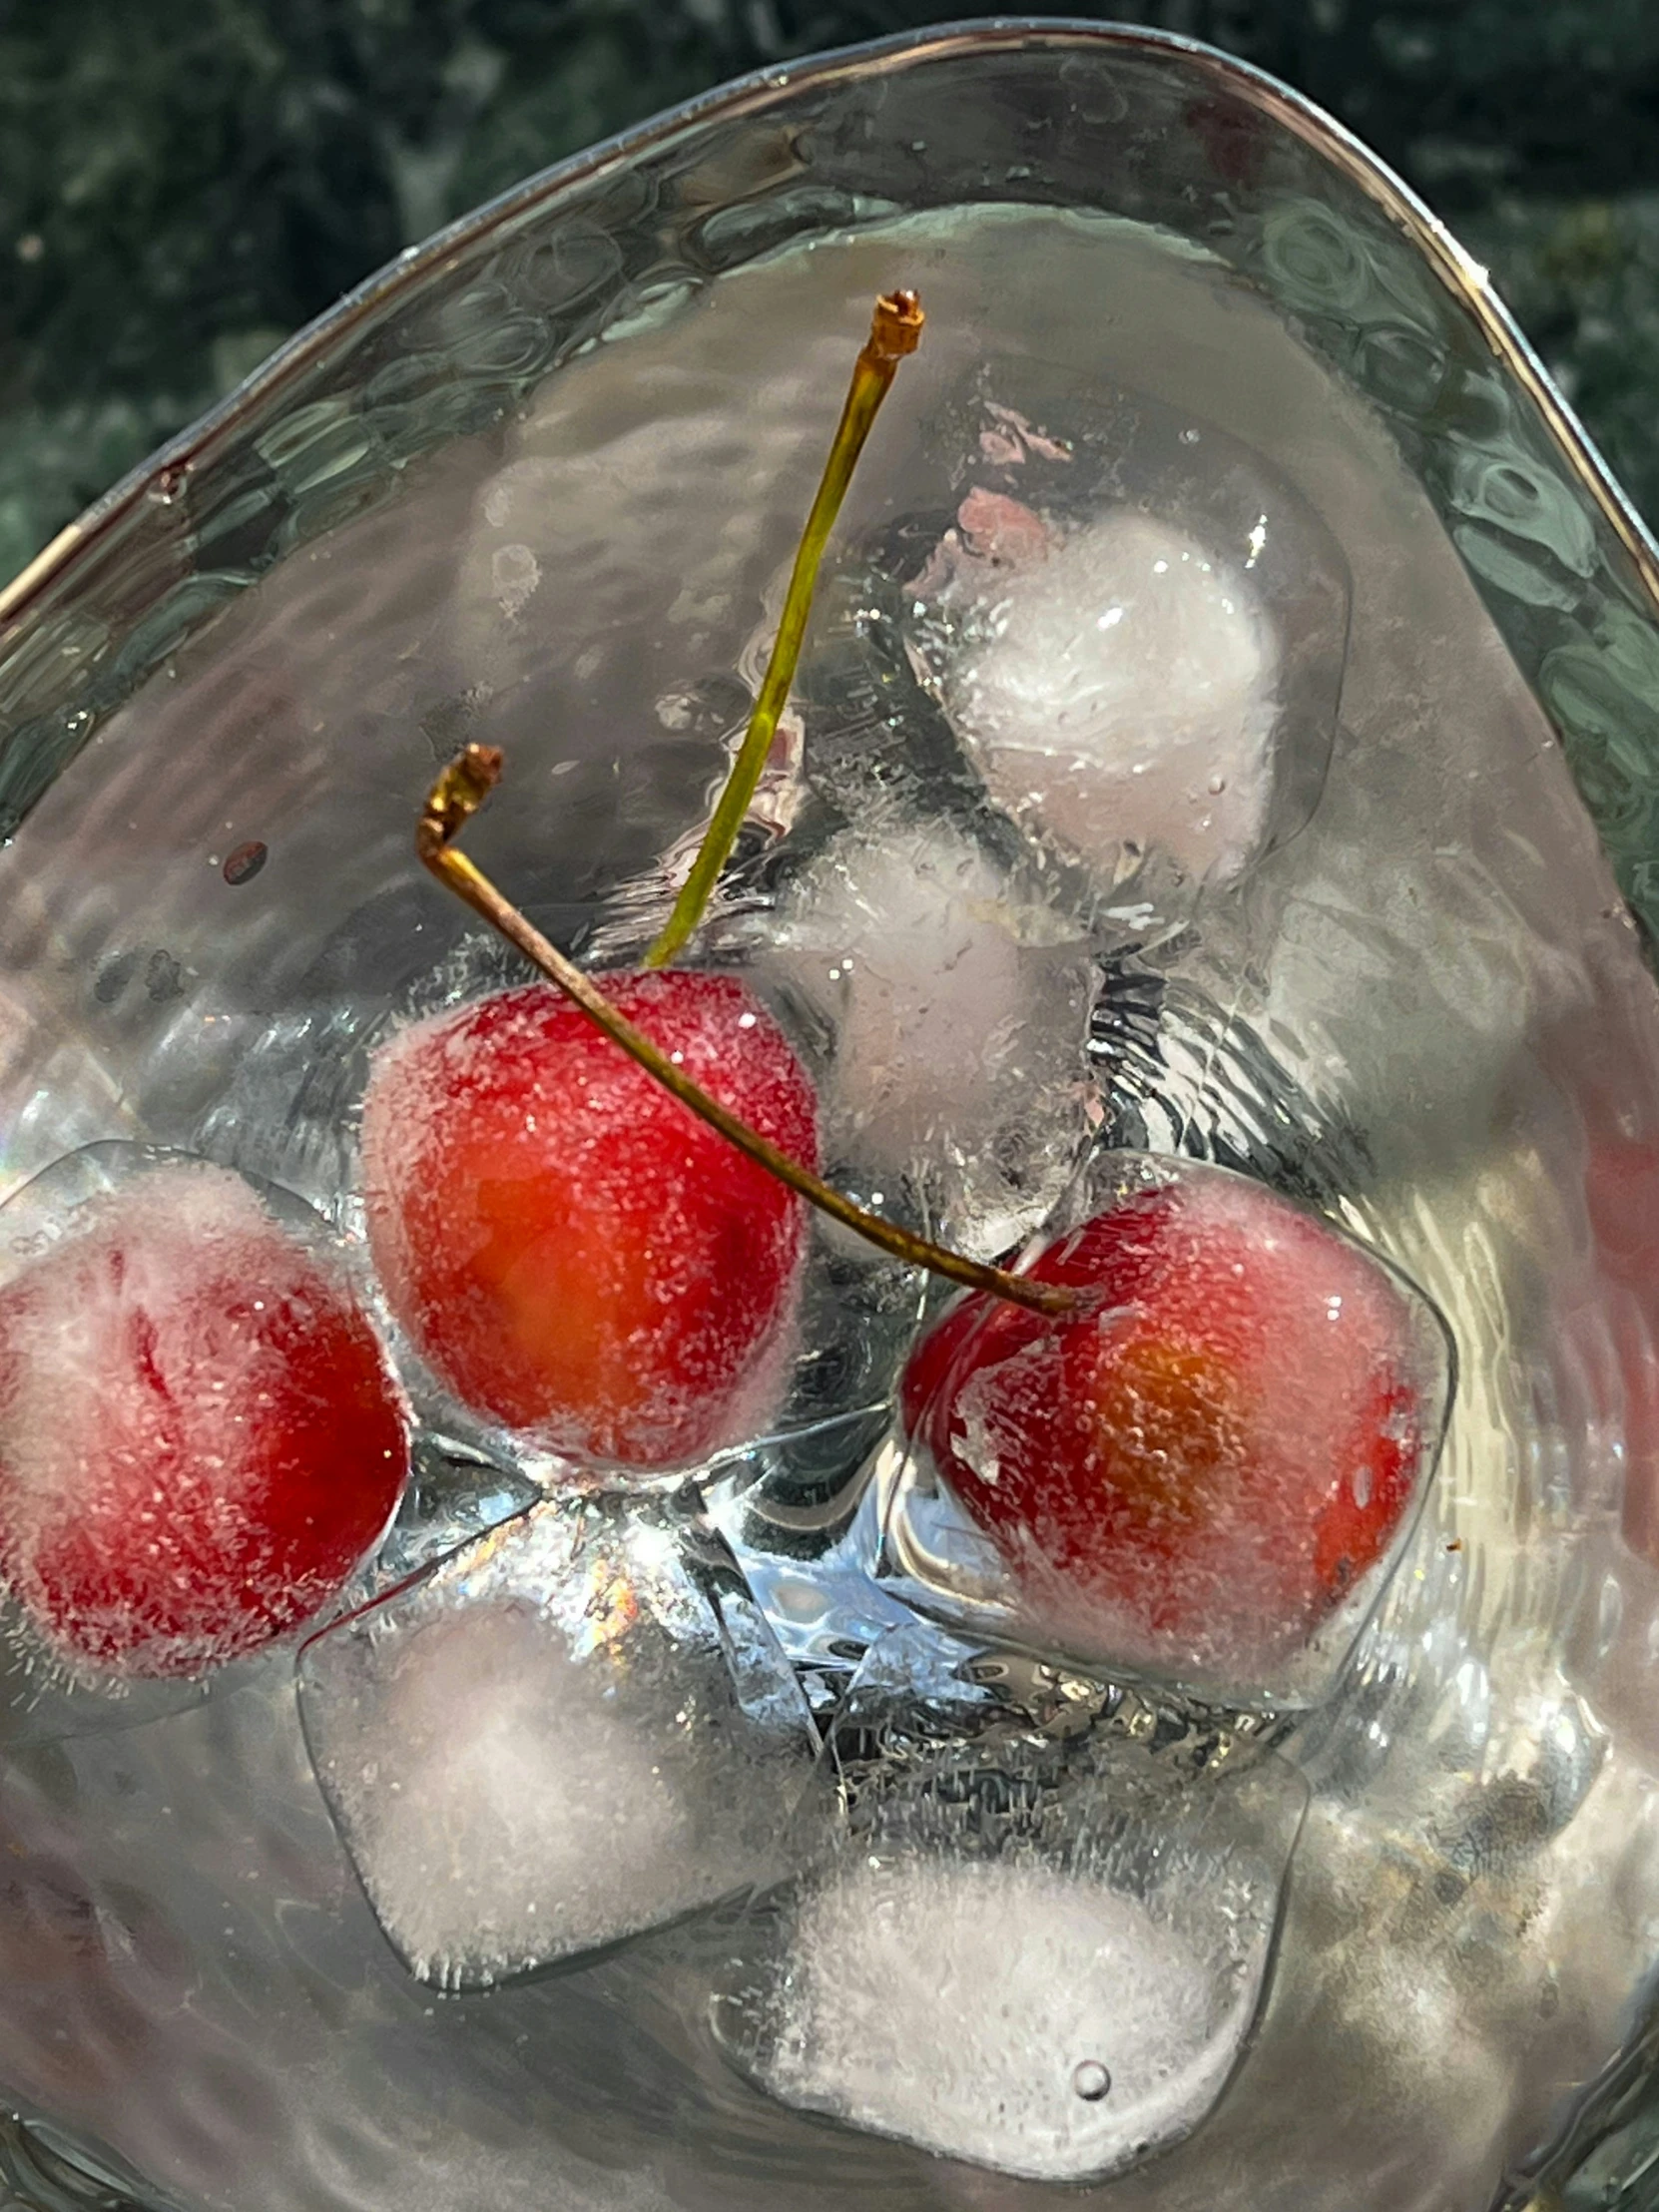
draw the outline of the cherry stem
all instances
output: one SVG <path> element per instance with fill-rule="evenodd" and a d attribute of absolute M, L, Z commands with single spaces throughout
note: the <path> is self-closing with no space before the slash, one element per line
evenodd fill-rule
<path fill-rule="evenodd" d="M 430 792 L 416 834 L 416 850 L 425 865 L 575 1002 L 594 1024 L 680 1101 L 755 1162 L 817 1208 L 898 1260 L 1045 1315 L 1066 1313 L 1079 1302 L 1076 1291 L 1016 1275 L 941 1248 L 862 1208 L 802 1167 L 695 1082 L 612 1004 L 600 989 L 531 924 L 451 841 L 501 778 L 503 755 L 497 748 L 469 744 L 444 771 Z"/>
<path fill-rule="evenodd" d="M 899 290 L 876 299 L 868 341 L 858 355 L 837 429 L 795 559 L 776 640 L 748 728 L 690 871 L 666 924 L 644 957 L 646 968 L 664 967 L 676 956 L 700 924 L 758 787 L 799 663 L 823 555 L 859 454 L 901 360 L 917 347 L 924 317 L 915 291 Z"/>

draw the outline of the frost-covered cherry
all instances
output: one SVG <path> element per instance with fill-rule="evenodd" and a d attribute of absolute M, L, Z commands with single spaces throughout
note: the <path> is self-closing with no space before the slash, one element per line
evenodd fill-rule
<path fill-rule="evenodd" d="M 682 1105 L 554 989 L 538 984 L 498 994 L 409 1028 L 377 1055 L 364 1107 L 363 1166 L 371 1249 L 391 1310 L 429 1367 L 467 1403 L 557 1449 L 647 1470 L 688 1462 L 755 1430 L 775 1384 L 805 1241 L 803 1202 Z M 800 1163 L 816 1166 L 816 1104 L 809 1080 L 776 1024 L 742 984 L 729 976 L 674 970 L 604 979 L 609 999 L 710 1093 Z"/>
<path fill-rule="evenodd" d="M 1024 1610 L 1064 1647 L 1130 1664 L 1250 1685 L 1285 1663 L 1384 1553 L 1407 1512 L 1441 1421 L 1444 1371 L 1413 1294 L 1357 1246 L 1263 1187 L 1212 1169 L 1137 1190 L 1045 1249 L 1028 1272 L 1086 1294 L 1075 1315 L 1050 1320 L 976 1292 L 955 1305 L 914 1351 L 903 1385 L 906 1425 L 1012 1572 Z"/>
<path fill-rule="evenodd" d="M 88 1207 L 67 1234 L 0 1289 L 0 1575 L 48 1644 L 69 1662 L 132 1676 L 190 1674 L 258 1648 L 310 1616 L 335 1594 L 389 1519 L 408 1470 L 404 1411 L 373 1331 L 331 1269 L 275 1222 L 243 1179 L 217 1167 L 184 1164 L 156 1169 Z"/>

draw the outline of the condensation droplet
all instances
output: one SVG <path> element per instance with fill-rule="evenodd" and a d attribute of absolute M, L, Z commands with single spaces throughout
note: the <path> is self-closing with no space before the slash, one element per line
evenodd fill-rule
<path fill-rule="evenodd" d="M 1108 2094 L 1111 2086 L 1111 2078 L 1108 2068 L 1098 2060 L 1086 2059 L 1078 2063 L 1072 2073 L 1072 2086 L 1075 2093 L 1085 2101 L 1098 2102 Z"/>

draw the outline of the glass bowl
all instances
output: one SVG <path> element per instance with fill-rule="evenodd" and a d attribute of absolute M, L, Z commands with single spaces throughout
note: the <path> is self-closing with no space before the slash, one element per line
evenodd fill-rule
<path fill-rule="evenodd" d="M 295 1194 L 354 1237 L 355 1116 L 370 1047 L 390 1023 L 514 972 L 415 861 L 415 814 L 438 766 L 468 739 L 506 748 L 509 780 L 467 845 L 545 930 L 597 958 L 637 948 L 725 771 L 870 296 L 914 282 L 930 319 L 853 483 L 782 755 L 747 830 L 718 955 L 763 959 L 794 853 L 830 836 L 951 704 L 902 633 L 908 553 L 1066 442 L 1106 473 L 1138 421 L 1245 458 L 1225 512 L 1260 480 L 1312 548 L 1283 589 L 1299 738 L 1265 831 L 1236 880 L 1076 888 L 1063 853 L 1009 848 L 1073 901 L 1096 991 L 1089 1103 L 1097 1140 L 1203 1158 L 1265 1178 L 1374 1243 L 1428 1291 L 1453 1329 L 1462 1380 L 1436 1489 L 1334 1697 L 1263 1745 L 1309 1788 L 1263 2016 L 1210 2116 L 1112 2184 L 1134 2212 L 1474 2212 L 1489 2204 L 1634 2203 L 1658 2133 L 1643 1993 L 1659 1952 L 1659 1734 L 1650 1687 L 1659 1633 L 1659 1008 L 1644 952 L 1659 911 L 1659 555 L 1472 263 L 1363 147 L 1284 87 L 1191 41 L 1093 24 L 1004 22 L 937 30 L 749 78 L 526 183 L 374 276 L 51 545 L 0 598 L 1 1196 L 88 1146 L 201 1153 Z M 448 1996 L 410 1979 L 378 1934 L 305 1759 L 288 1647 L 182 1696 L 97 1706 L 9 1670 L 0 1795 L 0 2052 L 16 2190 L 29 2201 L 352 2208 L 1040 2206 L 1056 2191 L 788 2111 L 725 2060 L 709 2013 L 735 1935 L 706 1916 L 565 1974 Z M 859 1310 L 870 1366 L 824 1401 L 859 1438 L 860 1483 L 836 1488 L 803 1420 L 779 1464 L 711 1470 L 710 1509 L 818 1698 L 903 1614 L 865 1575 L 882 1477 L 864 1455 L 915 1301 Z M 463 1432 L 440 1436 L 397 1567 L 525 1506 L 536 1475 Z"/>

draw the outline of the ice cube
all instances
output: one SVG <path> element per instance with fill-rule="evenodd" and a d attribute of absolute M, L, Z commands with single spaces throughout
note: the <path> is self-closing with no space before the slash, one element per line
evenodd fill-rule
<path fill-rule="evenodd" d="M 1299 1775 L 1223 1727 L 1201 1743 L 1177 1727 L 1178 1750 L 1154 1749 L 1158 1715 L 1106 1688 L 1020 1658 L 911 1628 L 894 1632 L 868 1654 L 830 1736 L 847 1808 L 836 1852 L 751 1918 L 714 2018 L 728 2053 L 778 2099 L 940 2154 L 1038 2180 L 1103 2179 L 1187 2135 L 1217 2102 L 1241 2056 L 1266 1988 L 1283 1881 L 1308 1795 Z"/>
<path fill-rule="evenodd" d="M 844 1157 L 878 1209 L 893 1197 L 881 1184 L 907 1176 L 920 1180 L 925 1207 L 939 1231 L 976 1255 L 991 1257 L 1016 1244 L 1042 1219 L 1069 1175 L 1084 1128 L 1086 1039 L 1095 975 L 1090 949 L 1075 925 L 1020 898 L 984 849 L 946 823 L 922 822 L 892 808 L 831 837 L 790 887 L 763 965 L 810 1005 L 835 1039 L 824 1100 L 826 1152 Z"/>
<path fill-rule="evenodd" d="M 87 1679 L 198 1674 L 249 1653 L 308 1620 L 336 1597 L 391 1517 L 407 1470 L 406 1412 L 323 1224 L 299 1201 L 191 1156 L 113 1142 L 67 1156 L 14 1196 L 0 1217 L 0 1534 L 4 1581 L 39 1641 L 65 1671 Z"/>
<path fill-rule="evenodd" d="M 211 1687 L 206 1679 L 138 1679 L 96 1670 L 49 1645 L 14 1601 L 0 1602 L 0 1740 L 9 1745 L 46 1743 L 82 1735 L 128 1730 L 202 1703 Z M 73 1234 L 86 1218 L 83 1210 L 163 1170 L 200 1172 L 223 1193 L 218 1171 L 189 1153 L 125 1140 L 102 1140 L 65 1154 L 16 1190 L 0 1208 L 0 1286 Z M 245 1177 L 263 1210 L 312 1246 L 329 1243 L 322 1221 L 297 1197 L 256 1177 Z"/>
<path fill-rule="evenodd" d="M 869 1509 L 868 1478 L 891 1421 L 884 1404 L 767 1440 L 719 1472 L 704 1492 L 707 1510 L 729 1544 L 751 1590 L 800 1677 L 816 1712 L 832 1708 L 866 1649 L 887 1631 L 912 1621 L 912 1609 L 874 1579 L 872 1569 L 879 1541 L 879 1520 Z"/>
<path fill-rule="evenodd" d="M 808 1212 L 798 1197 L 675 1099 L 556 990 L 537 980 L 399 1030 L 377 1054 L 363 1106 L 363 1179 L 368 1241 L 387 1306 L 429 1367 L 463 1402 L 535 1443 L 611 1468 L 613 1480 L 660 1476 L 759 1434 L 779 1401 L 790 1359 Z M 736 977 L 686 969 L 608 978 L 607 996 L 685 1072 L 793 1160 L 809 1161 L 817 1150 L 816 1103 L 810 1081 L 783 1035 Z"/>
<path fill-rule="evenodd" d="M 1110 882 L 1147 853 L 1160 852 L 1192 878 L 1221 884 L 1239 875 L 1264 843 L 1271 806 L 1280 669 L 1274 626 L 1249 573 L 1173 523 L 1124 507 L 1082 525 L 1014 530 L 1005 511 L 1014 503 L 970 493 L 944 563 L 922 581 L 923 596 L 932 586 L 933 616 L 954 639 L 942 652 L 939 690 L 948 718 L 995 804 Z"/>
<path fill-rule="evenodd" d="M 1143 1902 L 1070 1869 L 920 1855 L 852 1862 L 803 1900 L 794 1926 L 795 1975 L 767 2086 L 780 2098 L 943 2154 L 1046 2180 L 1098 2178 L 1181 2135 L 1215 2099 L 1243 2037 L 1237 2012 L 1255 1996 L 1230 1957 L 1218 1964 L 1153 1917 Z"/>
<path fill-rule="evenodd" d="M 311 1641 L 299 1657 L 300 1712 L 315 1771 L 372 1908 L 392 1945 L 417 1977 L 447 1988 L 480 1986 L 609 1945 L 779 1876 L 787 1866 L 779 1838 L 811 1775 L 817 1737 L 802 1693 L 719 1537 L 687 1504 L 563 1499 L 537 1505 Z"/>
<path fill-rule="evenodd" d="M 1451 1383 L 1451 1348 L 1443 1321 L 1416 1287 L 1356 1241 L 1252 1180 L 1206 1164 L 1104 1152 L 1091 1162 L 1027 1264 L 1092 1304 L 1052 1322 L 977 1293 L 954 1306 L 911 1357 L 901 1396 L 912 1455 L 888 1465 L 882 1569 L 918 1607 L 1123 1673 L 1235 1703 L 1281 1708 L 1316 1704 L 1330 1692 L 1404 1543 L 1440 1450 Z"/>
<path fill-rule="evenodd" d="M 412 1444 L 410 1477 L 396 1516 L 371 1561 L 371 1584 L 359 1594 L 379 1596 L 536 1503 L 541 1490 L 513 1456 L 481 1448 L 471 1437 L 424 1425 L 417 1429 Z"/>

